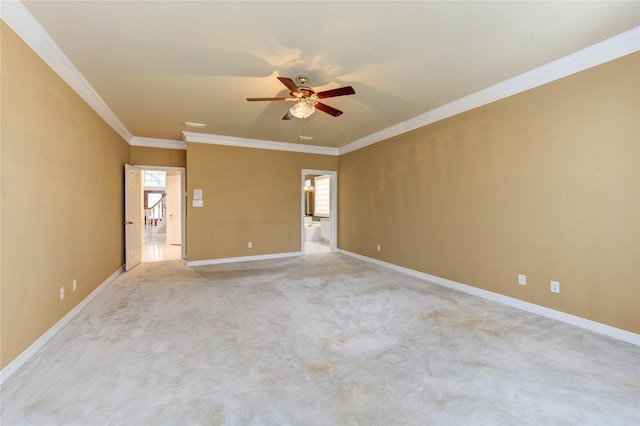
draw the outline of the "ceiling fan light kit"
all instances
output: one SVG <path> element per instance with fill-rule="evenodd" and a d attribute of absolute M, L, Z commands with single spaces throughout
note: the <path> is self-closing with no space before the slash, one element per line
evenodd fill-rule
<path fill-rule="evenodd" d="M 315 107 L 313 104 L 302 101 L 298 101 L 295 105 L 291 107 L 289 111 L 294 117 L 303 119 L 308 117 L 315 112 Z"/>
<path fill-rule="evenodd" d="M 285 120 L 290 120 L 295 117 L 303 119 L 307 118 L 311 115 L 318 109 L 330 115 L 336 117 L 342 114 L 343 112 L 320 102 L 320 99 L 355 94 L 355 90 L 350 86 L 330 90 L 316 93 L 314 90 L 306 85 L 309 79 L 307 75 L 300 75 L 295 78 L 299 85 L 297 85 L 292 79 L 285 77 L 277 77 L 290 91 L 290 97 L 286 98 L 282 97 L 276 98 L 247 98 L 247 101 L 290 101 L 295 103 L 289 110 L 282 119 Z"/>

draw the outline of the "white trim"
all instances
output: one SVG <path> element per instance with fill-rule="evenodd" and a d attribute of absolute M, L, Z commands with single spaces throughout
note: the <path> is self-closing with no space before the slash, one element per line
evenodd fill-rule
<path fill-rule="evenodd" d="M 357 258 L 361 260 L 379 265 L 426 281 L 434 284 L 439 285 L 502 304 L 591 331 L 606 336 L 638 346 L 640 346 L 640 334 L 634 333 L 604 324 L 531 303 L 475 287 L 467 285 L 443 278 L 431 275 L 400 266 L 340 249 L 340 253 Z"/>
<path fill-rule="evenodd" d="M 348 153 L 450 117 L 471 110 L 562 78 L 640 50 L 640 26 L 596 44 L 500 83 L 437 108 L 428 112 L 345 145 L 338 149 L 340 155 Z"/>
<path fill-rule="evenodd" d="M 186 150 L 186 142 L 179 140 L 175 140 L 141 137 L 135 136 L 130 140 L 130 145 L 133 146 L 149 147 L 171 149 Z"/>
<path fill-rule="evenodd" d="M 307 145 L 291 143 L 244 138 L 183 131 L 184 138 L 186 142 L 191 142 L 231 146 L 247 148 L 252 148 L 272 150 L 307 153 L 338 156 L 338 148 L 331 147 Z"/>
<path fill-rule="evenodd" d="M 288 253 L 280 253 L 261 255 L 226 258 L 215 259 L 194 261 L 187 262 L 185 266 L 190 267 L 212 265 L 241 262 L 263 260 L 267 260 L 301 256 L 303 252 L 290 252 Z"/>
<path fill-rule="evenodd" d="M 40 57 L 46 63 L 115 131 L 129 144 L 133 136 L 65 54 L 20 1 L 12 0 L 2 0 L 0 11 L 2 20 L 26 42 Z"/>
<path fill-rule="evenodd" d="M 123 271 L 123 267 L 121 267 L 109 277 L 56 323 L 18 356 L 0 371 L 0 387 L 15 373 L 21 368 L 33 357 L 59 332 L 83 309 L 101 292 L 117 278 Z"/>
<path fill-rule="evenodd" d="M 168 171 L 185 172 L 185 167 L 162 166 L 149 165 L 137 165 L 137 164 L 132 166 L 139 168 L 143 170 L 149 170 Z"/>
<path fill-rule="evenodd" d="M 330 184 L 330 219 L 331 217 L 330 239 L 329 244 L 331 252 L 338 252 L 337 243 L 337 235 L 338 221 L 337 208 L 338 176 L 338 172 L 336 171 L 311 169 L 302 169 L 301 174 L 301 251 L 304 255 L 305 239 L 305 229 L 304 225 L 305 209 L 304 211 L 305 200 L 304 185 L 305 175 L 309 174 L 314 175 L 327 175 L 331 177 Z"/>

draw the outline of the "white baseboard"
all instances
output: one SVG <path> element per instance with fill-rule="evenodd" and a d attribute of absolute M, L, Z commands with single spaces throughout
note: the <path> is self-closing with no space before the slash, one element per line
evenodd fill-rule
<path fill-rule="evenodd" d="M 339 252 L 356 258 L 401 272 L 426 281 L 499 303 L 585 329 L 606 336 L 638 346 L 640 346 L 640 334 L 634 333 L 604 324 L 524 301 L 446 279 L 417 271 L 340 249 Z"/>
<path fill-rule="evenodd" d="M 287 253 L 281 253 L 261 255 L 251 256 L 237 257 L 216 259 L 193 261 L 187 262 L 186 267 L 200 266 L 213 265 L 229 263 L 251 261 L 262 260 L 266 260 L 290 257 L 301 256 L 304 254 L 301 252 L 291 252 Z"/>
<path fill-rule="evenodd" d="M 109 277 L 71 310 L 17 357 L 0 371 L 0 387 L 16 372 L 22 367 L 41 349 L 86 306 L 103 290 L 117 278 L 123 271 L 123 267 L 121 267 Z"/>

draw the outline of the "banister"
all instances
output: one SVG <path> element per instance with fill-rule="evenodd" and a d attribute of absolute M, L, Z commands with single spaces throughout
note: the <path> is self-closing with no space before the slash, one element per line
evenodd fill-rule
<path fill-rule="evenodd" d="M 145 208 L 145 230 L 147 230 L 147 226 L 150 226 L 152 230 L 160 224 L 164 218 L 166 206 L 166 198 L 167 194 L 165 192 L 161 197 L 153 206 Z"/>
<path fill-rule="evenodd" d="M 167 195 L 165 192 L 161 197 L 153 206 L 145 208 L 148 210 L 152 210 L 153 209 L 165 199 Z"/>

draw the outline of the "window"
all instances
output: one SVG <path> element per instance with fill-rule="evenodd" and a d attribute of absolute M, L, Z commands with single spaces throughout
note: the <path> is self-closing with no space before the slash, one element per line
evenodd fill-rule
<path fill-rule="evenodd" d="M 330 215 L 330 176 L 320 176 L 315 178 L 315 189 L 314 216 L 329 217 Z"/>
<path fill-rule="evenodd" d="M 144 186 L 149 187 L 164 188 L 166 185 L 166 171 L 144 170 Z"/>

